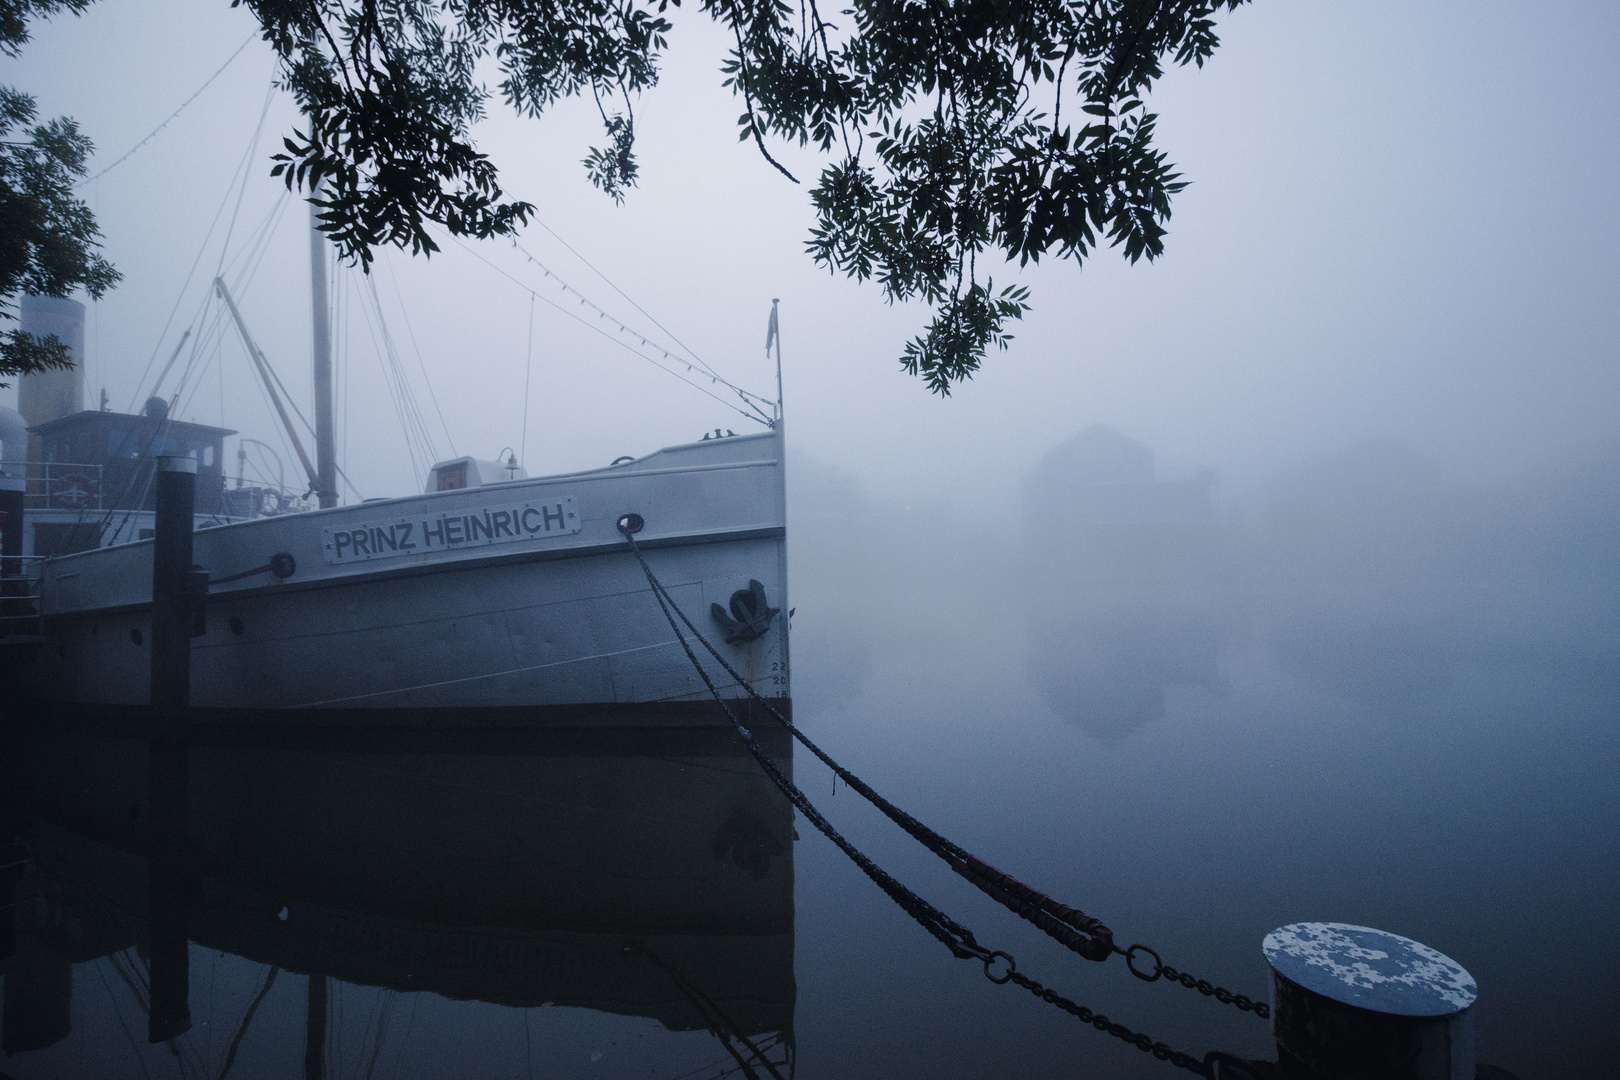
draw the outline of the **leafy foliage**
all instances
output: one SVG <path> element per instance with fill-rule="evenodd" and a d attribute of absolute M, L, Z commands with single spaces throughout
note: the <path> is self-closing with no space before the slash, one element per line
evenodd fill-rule
<path fill-rule="evenodd" d="M 799 181 L 769 153 L 767 135 L 831 157 L 809 194 L 818 217 L 806 247 L 817 264 L 862 280 L 876 278 L 890 302 L 920 299 L 936 310 L 927 332 L 907 345 L 900 364 L 941 395 L 974 374 L 990 346 L 1007 347 L 1009 324 L 1028 311 L 1027 291 L 978 280 L 980 254 L 1027 264 L 1048 255 L 1081 261 L 1105 243 L 1133 262 L 1163 253 L 1171 197 L 1186 185 L 1153 142 L 1156 119 L 1143 102 L 1167 63 L 1202 65 L 1218 45 L 1213 16 L 1244 0 L 850 0 L 829 18 L 814 0 L 690 0 L 693 7 L 728 30 L 735 44 L 722 65 L 723 82 L 744 100 L 739 130 L 783 176 Z M 433 253 L 432 222 L 459 236 L 511 235 L 530 219 L 532 205 L 505 198 L 494 163 L 476 149 L 470 135 L 490 96 L 479 75 L 492 61 L 503 100 L 523 114 L 536 116 L 565 98 L 589 95 L 598 107 L 607 141 L 583 159 L 590 180 L 617 201 L 637 183 L 634 101 L 655 86 L 677 0 L 231 0 L 253 11 L 307 117 L 307 127 L 286 138 L 273 172 L 315 194 L 324 229 L 344 254 L 367 266 L 379 244 Z M 82 10 L 91 0 L 0 0 L 0 52 L 26 41 L 26 15 Z"/>
<path fill-rule="evenodd" d="M 766 136 L 813 148 L 830 157 L 810 195 L 818 217 L 806 248 L 817 264 L 862 280 L 876 278 L 890 302 L 921 298 L 937 310 L 928 331 L 907 346 L 901 364 L 939 394 L 972 375 L 991 345 L 1006 348 L 1008 324 L 1028 311 L 1024 289 L 993 290 L 976 275 L 981 253 L 1026 264 L 1047 255 L 1081 261 L 1101 244 L 1117 247 L 1132 262 L 1162 254 L 1171 196 L 1186 185 L 1153 142 L 1156 118 L 1143 101 L 1167 63 L 1202 65 L 1218 44 L 1212 16 L 1243 0 L 853 0 L 829 17 L 814 0 L 692 0 L 694 7 L 729 30 L 735 45 L 721 68 L 725 83 L 744 100 L 739 131 L 783 174 L 798 182 L 769 152 Z M 310 116 L 309 130 L 289 139 L 275 169 L 292 185 L 325 183 L 323 227 L 349 256 L 366 263 L 379 243 L 436 251 L 426 223 L 439 222 L 452 233 L 483 237 L 512 233 L 534 208 L 504 198 L 493 164 L 473 148 L 469 133 L 488 96 L 474 74 L 487 56 L 499 64 L 501 96 L 521 112 L 535 116 L 565 97 L 589 94 L 599 107 L 607 140 L 583 161 L 592 182 L 618 201 L 636 181 L 634 101 L 655 84 L 677 0 L 232 0 L 252 8 L 284 62 L 287 80 Z"/>
<path fill-rule="evenodd" d="M 37 105 L 32 98 L 7 87 L 0 87 L 0 320 L 16 321 L 12 309 L 23 292 L 63 297 L 79 286 L 98 298 L 120 278 L 117 272 L 97 254 L 99 231 L 87 206 L 72 195 L 73 181 L 83 176 L 92 145 L 71 120 L 60 118 L 45 125 L 33 125 Z M 0 375 L 15 375 L 74 366 L 68 347 L 53 334 L 42 338 L 14 329 L 0 332 Z M 28 27 L 30 17 L 82 12 L 92 0 L 0 0 L 0 54 L 15 58 L 30 39 Z"/>
<path fill-rule="evenodd" d="M 81 13 L 93 0 L 0 0 L 0 54 L 12 57 L 18 56 L 22 47 L 30 38 L 28 31 L 28 22 L 31 17 L 55 15 L 62 12 Z"/>
<path fill-rule="evenodd" d="M 59 118 L 42 125 L 35 125 L 35 100 L 10 88 L 0 87 L 0 319 L 15 321 L 14 306 L 22 292 L 62 297 L 79 287 L 99 298 L 120 276 L 98 253 L 99 232 L 89 208 L 73 194 L 73 182 L 84 175 L 92 145 L 71 120 Z M 41 339 L 13 328 L 0 334 L 0 375 L 13 375 L 73 366 L 67 346 L 53 335 Z M 0 31 L 9 27 L 0 11 Z"/>

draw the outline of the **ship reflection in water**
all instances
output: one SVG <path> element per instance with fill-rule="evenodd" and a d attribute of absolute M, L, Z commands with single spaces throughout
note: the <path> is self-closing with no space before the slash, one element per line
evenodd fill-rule
<path fill-rule="evenodd" d="M 20 1078 L 185 1073 L 294 1076 L 368 1075 L 381 1059 L 406 1076 L 459 1057 L 492 1075 L 567 1075 L 608 1069 L 645 1075 L 789 1074 L 794 1051 L 793 829 L 791 811 L 728 728 L 510 730 L 497 735 L 343 735 L 345 745 L 310 746 L 312 733 L 233 734 L 153 744 L 38 727 L 14 729 L 4 756 L 7 929 L 1 943 L 6 1071 Z M 761 730 L 768 752 L 790 766 L 790 745 Z"/>

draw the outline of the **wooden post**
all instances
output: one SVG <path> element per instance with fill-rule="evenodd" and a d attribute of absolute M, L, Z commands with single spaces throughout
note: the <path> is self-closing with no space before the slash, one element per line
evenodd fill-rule
<path fill-rule="evenodd" d="M 3 1017 L 0 1021 L 0 1050 L 7 1056 L 44 1049 L 65 1039 L 71 1032 L 72 998 L 72 962 L 49 949 L 28 933 L 19 935 L 16 953 L 5 975 Z M 5 916 L 14 917 L 9 910 Z"/>
<path fill-rule="evenodd" d="M 177 732 L 183 725 L 189 704 L 193 607 L 188 587 L 193 559 L 193 536 L 197 461 L 189 457 L 159 457 L 157 465 L 151 636 L 150 703 L 153 707 L 155 731 Z"/>
<path fill-rule="evenodd" d="M 24 514 L 26 479 L 21 476 L 0 475 L 0 616 L 17 616 L 25 613 L 15 599 L 27 595 L 27 587 L 23 577 L 22 560 L 24 537 Z M 16 624 L 9 619 L 0 624 L 0 637 L 16 629 Z"/>
<path fill-rule="evenodd" d="M 150 842 L 148 851 L 150 976 L 149 1041 L 162 1042 L 189 1031 L 189 880 L 186 857 L 188 826 L 188 751 L 184 739 L 190 695 L 191 648 L 194 614 L 191 581 L 197 461 L 191 457 L 162 456 L 157 461 L 151 621 L 150 701 L 153 716 L 149 779 Z"/>
<path fill-rule="evenodd" d="M 1296 923 L 1273 931 L 1264 939 L 1263 950 L 1273 972 L 1272 1020 L 1283 1075 L 1293 1080 L 1472 1080 L 1476 1077 L 1472 1007 L 1478 993 L 1474 979 L 1459 964 L 1435 950 L 1410 939 L 1375 929 L 1340 923 Z"/>

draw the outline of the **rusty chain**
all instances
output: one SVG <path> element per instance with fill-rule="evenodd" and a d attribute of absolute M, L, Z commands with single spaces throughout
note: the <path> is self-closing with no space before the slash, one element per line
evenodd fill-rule
<path fill-rule="evenodd" d="M 1269 1019 L 1271 1014 L 1270 1006 L 1264 1002 L 1257 1002 L 1242 994 L 1235 994 L 1221 987 L 1165 964 L 1156 951 L 1145 945 L 1137 943 L 1124 950 L 1115 945 L 1115 951 L 1125 956 L 1128 969 L 1138 978 L 1150 983 L 1156 981 L 1161 977 L 1187 988 L 1196 990 L 1206 997 L 1212 997 L 1219 1002 L 1233 1005 L 1241 1011 L 1252 1012 L 1261 1019 Z M 1150 973 L 1137 969 L 1135 959 L 1138 952 L 1151 956 L 1154 966 Z"/>

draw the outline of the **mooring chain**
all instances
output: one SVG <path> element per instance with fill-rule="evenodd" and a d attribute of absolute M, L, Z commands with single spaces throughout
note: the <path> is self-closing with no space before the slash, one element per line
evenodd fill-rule
<path fill-rule="evenodd" d="M 1083 1023 L 1132 1045 L 1162 1061 L 1204 1076 L 1214 1076 L 1207 1056 L 1203 1061 L 1143 1033 L 1139 1033 L 1061 995 L 1010 967 L 1008 971 L 999 979 L 992 975 L 992 981 L 1003 982 L 1010 981 L 1028 990 L 1034 995 L 1076 1017 Z"/>
<path fill-rule="evenodd" d="M 1270 1016 L 1269 1006 L 1187 974 L 1162 963 L 1157 953 L 1142 944 L 1125 949 L 1115 943 L 1111 929 L 1098 919 L 1062 903 L 983 862 L 887 800 L 825 752 L 752 687 L 694 625 L 653 574 L 643 558 L 630 530 L 621 522 L 618 530 L 628 539 L 661 606 L 673 610 L 690 632 L 746 693 L 847 784 L 977 888 L 1082 957 L 1100 962 L 1115 954 L 1125 956 L 1133 975 L 1151 983 L 1163 975 L 1166 979 L 1267 1020 Z M 1156 967 L 1148 973 L 1138 970 L 1132 962 L 1137 951 L 1152 955 Z M 689 647 L 688 657 L 709 682 Z"/>
<path fill-rule="evenodd" d="M 1147 982 L 1157 981 L 1161 976 L 1169 981 L 1194 990 L 1221 1003 L 1233 1005 L 1242 1011 L 1255 1013 L 1261 1019 L 1269 1019 L 1271 1010 L 1268 1004 L 1254 1001 L 1245 995 L 1233 993 L 1219 986 L 1163 963 L 1156 951 L 1138 942 L 1127 949 L 1114 948 L 1125 957 L 1127 966 L 1133 975 Z M 1139 970 L 1135 963 L 1138 952 L 1151 957 L 1154 966 L 1151 971 Z"/>
<path fill-rule="evenodd" d="M 749 729 L 737 718 L 698 659 L 675 620 L 676 613 L 698 639 L 708 645 L 659 582 L 642 555 L 632 533 L 621 518 L 619 529 L 626 537 L 676 638 L 710 693 L 767 776 L 807 819 L 851 858 L 879 887 L 958 958 L 980 960 L 988 979 L 999 985 L 1012 981 L 1099 1030 L 1152 1053 L 1158 1058 L 1209 1077 L 1214 1075 L 1200 1060 L 1116 1023 L 1018 973 L 1015 960 L 1009 953 L 980 946 L 971 932 L 890 875 L 840 834 L 767 754 Z M 1005 962 L 1006 972 L 996 973 L 999 962 Z"/>

